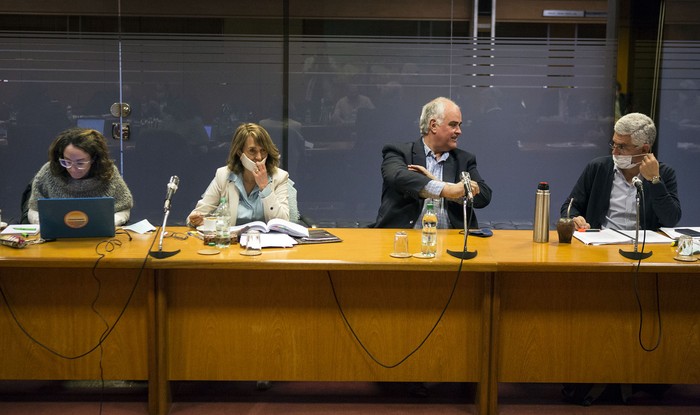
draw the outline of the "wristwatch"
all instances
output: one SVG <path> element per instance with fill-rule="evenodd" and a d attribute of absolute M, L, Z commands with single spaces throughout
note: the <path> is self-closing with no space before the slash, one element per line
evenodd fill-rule
<path fill-rule="evenodd" d="M 656 184 L 660 183 L 661 179 L 661 177 L 657 175 L 652 177 L 651 182 L 652 184 Z"/>

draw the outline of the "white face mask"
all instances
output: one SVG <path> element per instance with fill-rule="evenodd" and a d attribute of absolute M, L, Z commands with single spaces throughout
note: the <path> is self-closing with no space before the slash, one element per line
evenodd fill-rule
<path fill-rule="evenodd" d="M 249 159 L 245 153 L 241 153 L 240 159 L 244 167 L 248 170 L 252 172 L 255 172 L 256 168 L 257 168 L 255 162 L 253 162 L 250 158 Z M 266 162 L 266 158 L 265 158 L 261 161 L 263 164 Z"/>
<path fill-rule="evenodd" d="M 630 169 L 635 167 L 641 164 L 641 161 L 637 163 L 632 162 L 633 157 L 644 156 L 643 155 L 634 155 L 636 156 L 628 155 L 612 155 L 615 166 L 619 169 L 624 170 Z"/>

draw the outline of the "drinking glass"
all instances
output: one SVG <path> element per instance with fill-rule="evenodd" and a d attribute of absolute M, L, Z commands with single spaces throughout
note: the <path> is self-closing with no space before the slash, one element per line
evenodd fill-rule
<path fill-rule="evenodd" d="M 686 257 L 691 257 L 693 253 L 693 241 L 691 236 L 687 235 L 680 235 L 678 242 L 677 252 L 679 256 Z"/>
<path fill-rule="evenodd" d="M 404 231 L 399 231 L 395 233 L 394 240 L 394 246 L 393 251 L 390 256 L 398 258 L 406 258 L 412 256 L 409 252 L 408 245 L 408 235 Z"/>
<path fill-rule="evenodd" d="M 261 240 L 259 231 L 255 230 L 250 230 L 245 234 L 246 238 L 245 249 L 239 253 L 242 255 L 249 256 L 255 256 L 261 254 Z"/>

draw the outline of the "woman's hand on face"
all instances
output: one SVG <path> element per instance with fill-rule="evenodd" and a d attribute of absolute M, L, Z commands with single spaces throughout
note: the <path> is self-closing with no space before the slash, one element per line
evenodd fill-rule
<path fill-rule="evenodd" d="M 262 191 L 267 185 L 269 180 L 267 171 L 266 166 L 264 162 L 255 162 L 256 168 L 252 173 L 255 179 L 255 182 Z"/>

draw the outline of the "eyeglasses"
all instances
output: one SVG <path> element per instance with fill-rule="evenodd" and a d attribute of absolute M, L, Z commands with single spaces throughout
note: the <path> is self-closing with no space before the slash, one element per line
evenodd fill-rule
<path fill-rule="evenodd" d="M 639 148 L 639 146 L 637 146 L 629 144 L 618 144 L 610 141 L 609 145 L 610 149 L 614 151 L 616 149 L 620 151 L 621 152 L 630 151 L 634 149 Z"/>
<path fill-rule="evenodd" d="M 74 166 L 79 170 L 83 170 L 87 168 L 92 162 L 92 160 L 84 161 L 73 162 L 73 161 L 67 159 L 59 158 L 59 164 L 63 167 L 67 169 L 68 169 Z"/>
<path fill-rule="evenodd" d="M 186 240 L 188 239 L 188 235 L 184 233 L 176 232 L 166 232 L 164 236 L 162 237 L 167 238 L 173 238 L 181 240 Z"/>

